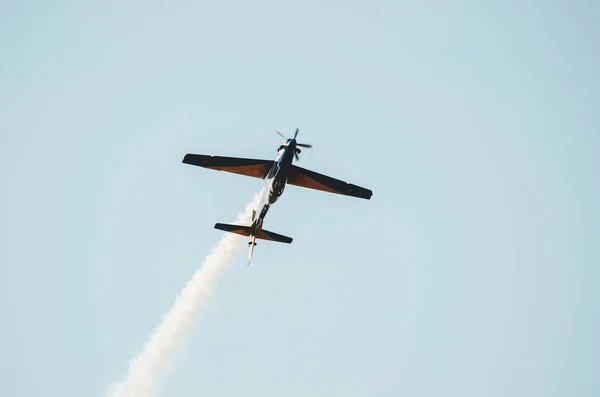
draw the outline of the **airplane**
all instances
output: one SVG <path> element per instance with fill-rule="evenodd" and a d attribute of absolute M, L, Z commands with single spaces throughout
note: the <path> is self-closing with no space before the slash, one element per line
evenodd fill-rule
<path fill-rule="evenodd" d="M 299 167 L 293 164 L 293 160 L 299 161 L 300 148 L 312 148 L 312 145 L 300 143 L 296 140 L 299 131 L 297 127 L 294 136 L 288 139 L 281 132 L 275 131 L 286 140 L 277 150 L 277 154 L 275 160 L 268 160 L 195 154 L 186 154 L 181 162 L 188 164 L 216 170 L 239 174 L 265 180 L 265 187 L 263 195 L 257 208 L 253 209 L 251 226 L 216 223 L 214 227 L 216 229 L 249 237 L 248 266 L 251 262 L 257 239 L 267 240 L 290 244 L 293 239 L 267 230 L 262 228 L 267 213 L 271 206 L 280 198 L 287 184 L 338 194 L 369 200 L 372 195 L 372 191 L 368 189 Z"/>

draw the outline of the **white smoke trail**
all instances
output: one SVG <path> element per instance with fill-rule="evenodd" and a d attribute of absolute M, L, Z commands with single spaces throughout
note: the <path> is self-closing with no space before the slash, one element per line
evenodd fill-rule
<path fill-rule="evenodd" d="M 146 397 L 154 395 L 160 386 L 159 377 L 163 372 L 168 361 L 191 322 L 195 311 L 202 299 L 207 294 L 210 282 L 217 274 L 224 264 L 229 260 L 241 241 L 244 237 L 231 233 L 226 233 L 218 245 L 206 259 L 202 267 L 198 270 L 180 293 L 171 309 L 165 316 L 161 324 L 156 328 L 140 354 L 130 362 L 128 374 L 124 380 L 113 386 L 109 392 L 109 397 Z M 244 212 L 239 214 L 235 222 L 236 224 L 250 225 L 252 210 L 257 206 L 261 197 L 262 190 L 247 207 Z"/>

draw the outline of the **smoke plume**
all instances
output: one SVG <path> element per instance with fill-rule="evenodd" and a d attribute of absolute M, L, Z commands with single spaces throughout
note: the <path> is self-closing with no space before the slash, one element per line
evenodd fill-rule
<path fill-rule="evenodd" d="M 206 259 L 204 263 L 180 293 L 171 309 L 164 317 L 162 322 L 153 332 L 140 354 L 130 362 L 128 374 L 124 380 L 112 386 L 108 393 L 109 397 L 147 397 L 155 395 L 160 385 L 159 378 L 165 370 L 171 356 L 189 327 L 198 306 L 206 295 L 213 279 L 239 246 L 243 237 L 232 233 L 226 233 L 216 247 Z M 255 198 L 237 218 L 235 223 L 246 225 L 251 224 L 252 209 L 258 205 L 262 192 L 256 194 Z"/>

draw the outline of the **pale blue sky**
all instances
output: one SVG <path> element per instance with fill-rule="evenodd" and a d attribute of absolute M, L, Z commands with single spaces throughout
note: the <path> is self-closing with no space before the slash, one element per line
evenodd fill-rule
<path fill-rule="evenodd" d="M 260 187 L 262 181 L 181 164 L 186 152 L 272 159 L 281 140 L 273 131 L 300 128 L 299 140 L 316 146 L 301 153 L 301 166 L 373 189 L 371 202 L 289 186 L 266 220 L 267 229 L 295 238 L 293 244 L 259 243 L 252 266 L 246 268 L 243 249 L 222 275 L 162 395 L 167 396 L 599 396 L 600 266 L 600 160 L 599 3 L 594 1 L 326 2 L 230 2 L 64 1 L 31 3 L 6 1 L 0 5 L 0 179 L 3 183 L 0 262 L 0 396 L 104 396 L 107 385 L 125 376 L 128 360 L 136 355 L 182 288 L 221 236 L 213 223 L 232 221 Z"/>

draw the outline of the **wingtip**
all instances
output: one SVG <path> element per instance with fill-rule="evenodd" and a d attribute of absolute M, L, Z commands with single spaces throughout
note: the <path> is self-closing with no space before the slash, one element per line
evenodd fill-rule
<path fill-rule="evenodd" d="M 373 194 L 373 192 L 372 191 L 368 189 L 364 189 L 363 191 L 356 195 L 356 197 L 368 200 L 370 200 Z"/>

